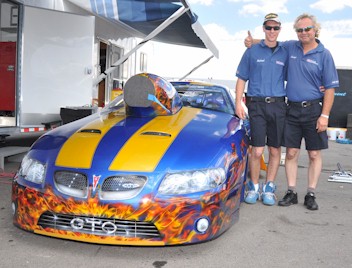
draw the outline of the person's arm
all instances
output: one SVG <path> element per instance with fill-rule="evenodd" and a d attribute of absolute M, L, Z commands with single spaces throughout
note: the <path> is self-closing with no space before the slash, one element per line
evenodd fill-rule
<path fill-rule="evenodd" d="M 242 80 L 243 79 L 238 78 L 236 84 L 236 114 L 239 118 L 244 119 L 246 118 L 246 113 L 242 103 L 242 100 L 244 92 L 246 81 Z"/>
<path fill-rule="evenodd" d="M 244 43 L 247 48 L 250 48 L 253 44 L 257 44 L 260 43 L 261 40 L 259 39 L 253 39 L 253 37 L 252 37 L 250 32 L 248 29 L 248 35 L 245 39 Z"/>
<path fill-rule="evenodd" d="M 334 100 L 335 89 L 333 88 L 329 88 L 331 89 L 325 89 L 324 94 L 322 111 L 321 115 L 318 120 L 317 123 L 317 132 L 321 132 L 326 130 L 328 126 L 328 123 L 330 112 L 332 108 Z"/>

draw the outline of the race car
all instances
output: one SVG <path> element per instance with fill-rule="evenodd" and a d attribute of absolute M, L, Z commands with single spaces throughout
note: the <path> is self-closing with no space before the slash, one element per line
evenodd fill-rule
<path fill-rule="evenodd" d="M 20 228 L 37 234 L 79 241 L 104 244 L 150 246 L 192 244 L 214 239 L 231 227 L 239 218 L 239 210 L 246 178 L 250 128 L 248 120 L 241 120 L 235 116 L 234 98 L 226 87 L 198 82 L 170 82 L 155 74 L 141 73 L 130 78 L 125 84 L 122 94 L 118 96 L 100 112 L 56 128 L 46 133 L 37 140 L 23 159 L 20 167 L 14 178 L 12 188 L 13 223 Z"/>

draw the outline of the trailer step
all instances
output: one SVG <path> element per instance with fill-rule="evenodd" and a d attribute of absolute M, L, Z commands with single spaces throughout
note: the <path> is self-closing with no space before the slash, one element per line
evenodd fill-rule
<path fill-rule="evenodd" d="M 10 146 L 6 147 L 0 147 L 0 170 L 4 170 L 4 166 L 5 158 L 7 157 L 16 155 L 27 152 L 30 148 L 31 147 L 29 147 Z"/>
<path fill-rule="evenodd" d="M 48 122 L 43 122 L 42 125 L 44 125 L 46 130 L 50 130 L 62 125 L 63 124 L 62 120 L 58 120 L 54 121 Z"/>

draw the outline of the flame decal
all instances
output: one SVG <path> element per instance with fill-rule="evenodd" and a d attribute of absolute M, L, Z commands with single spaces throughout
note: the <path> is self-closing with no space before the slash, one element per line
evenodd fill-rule
<path fill-rule="evenodd" d="M 175 197 L 163 199 L 147 195 L 141 198 L 141 202 L 134 206 L 125 202 L 120 202 L 105 204 L 100 202 L 97 196 L 82 200 L 71 198 L 66 199 L 56 194 L 50 186 L 46 186 L 44 191 L 22 186 L 14 181 L 12 189 L 12 200 L 17 207 L 14 217 L 14 224 L 26 230 L 45 235 L 68 239 L 95 243 L 139 245 L 166 245 L 195 243 L 212 239 L 218 236 L 229 228 L 238 218 L 241 191 L 243 183 L 242 176 L 246 166 L 245 156 L 239 157 L 236 152 L 229 152 L 225 159 L 225 166 L 228 178 L 220 191 L 206 193 L 198 199 L 183 197 Z M 47 211 L 59 214 L 81 215 L 110 218 L 123 219 L 133 221 L 141 221 L 153 223 L 161 234 L 161 238 L 143 238 L 115 236 L 102 236 L 84 233 L 48 228 L 44 229 L 37 225 L 40 216 Z M 203 234 L 196 232 L 194 224 L 201 217 L 207 217 L 210 221 L 209 229 Z M 240 148 L 239 153 L 245 153 L 244 148 Z M 243 142 L 241 147 L 247 143 Z"/>

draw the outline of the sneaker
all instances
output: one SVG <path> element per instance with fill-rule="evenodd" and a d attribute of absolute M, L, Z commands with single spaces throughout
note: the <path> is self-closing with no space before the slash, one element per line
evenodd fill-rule
<path fill-rule="evenodd" d="M 315 197 L 314 193 L 309 192 L 309 193 L 306 194 L 304 204 L 307 208 L 307 209 L 312 210 L 318 210 L 318 205 L 315 200 L 316 197 Z"/>
<path fill-rule="evenodd" d="M 268 205 L 271 206 L 275 204 L 275 200 L 276 198 L 274 193 L 276 189 L 276 187 L 274 183 L 269 181 L 264 185 L 262 195 L 262 201 L 264 205 Z"/>
<path fill-rule="evenodd" d="M 295 193 L 291 190 L 288 190 L 285 195 L 278 203 L 279 206 L 289 206 L 293 204 L 297 204 L 298 202 L 297 193 Z"/>
<path fill-rule="evenodd" d="M 255 204 L 256 202 L 259 198 L 260 197 L 259 190 L 257 191 L 256 192 L 255 187 L 252 181 L 250 179 L 247 185 L 247 191 L 246 196 L 244 200 L 246 203 L 251 204 Z"/>

